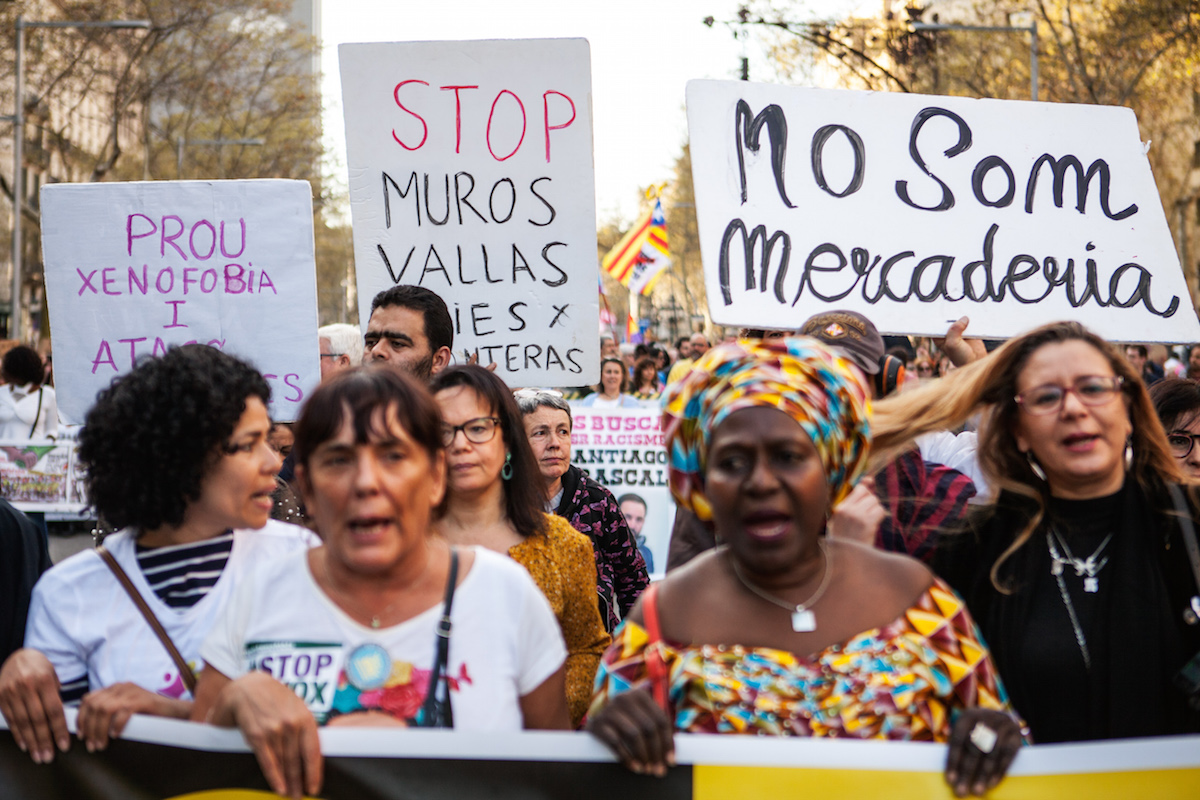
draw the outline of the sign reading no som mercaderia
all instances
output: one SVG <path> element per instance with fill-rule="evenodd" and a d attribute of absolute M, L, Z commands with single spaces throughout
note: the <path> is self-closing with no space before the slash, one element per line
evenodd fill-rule
<path fill-rule="evenodd" d="M 241 357 L 259 369 L 272 387 L 271 417 L 279 421 L 295 420 L 305 397 L 319 379 L 316 296 L 311 190 L 307 180 L 241 180 L 74 184 L 50 185 L 41 189 L 43 255 L 55 358 L 57 399 L 60 411 L 74 421 L 82 421 L 97 393 L 144 356 L 161 356 L 170 345 L 198 342 Z"/>
<path fill-rule="evenodd" d="M 445 299 L 454 323 L 455 355 L 478 354 L 480 365 L 498 364 L 498 374 L 512 385 L 582 385 L 598 380 L 598 305 L 589 46 L 585 39 L 345 44 L 339 48 L 343 93 L 360 318 L 366 327 L 375 294 L 396 284 L 420 284 Z"/>
<path fill-rule="evenodd" d="M 883 332 L 943 334 L 949 321 L 969 313 L 974 336 L 1007 337 L 1047 321 L 1074 318 L 1114 341 L 1185 342 L 1200 340 L 1200 330 L 1132 111 L 1124 108 L 794 88 L 734 82 L 691 81 L 687 93 L 690 141 L 709 306 L 713 319 L 721 324 L 788 329 L 824 308 L 848 308 L 867 314 Z"/>

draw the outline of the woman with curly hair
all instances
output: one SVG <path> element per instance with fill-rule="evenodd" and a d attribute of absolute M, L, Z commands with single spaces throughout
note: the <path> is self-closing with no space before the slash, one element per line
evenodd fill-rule
<path fill-rule="evenodd" d="M 0 440 L 53 438 L 57 436 L 59 424 L 55 392 L 53 388 L 44 385 L 45 369 L 41 357 L 33 348 L 20 344 L 5 353 L 0 368 L 0 378 L 5 382 L 0 388 Z"/>
<path fill-rule="evenodd" d="M 313 542 L 306 530 L 268 520 L 280 460 L 268 443 L 270 389 L 263 377 L 250 365 L 205 345 L 173 347 L 160 358 L 146 360 L 98 394 L 79 438 L 79 459 L 87 474 L 88 502 L 103 521 L 122 530 L 107 537 L 102 548 L 77 554 L 49 570 L 35 586 L 26 629 L 25 648 L 14 653 L 0 670 L 0 707 L 19 746 L 41 764 L 52 760 L 55 746 L 64 752 L 70 744 L 62 706 L 79 704 L 77 731 L 89 750 L 104 748 L 134 713 L 187 718 L 200 645 L 248 564 L 305 549 Z"/>

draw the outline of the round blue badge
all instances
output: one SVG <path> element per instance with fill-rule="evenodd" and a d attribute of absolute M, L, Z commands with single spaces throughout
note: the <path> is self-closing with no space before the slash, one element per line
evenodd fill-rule
<path fill-rule="evenodd" d="M 392 661 L 387 651 L 380 645 L 373 643 L 365 643 L 354 648 L 349 655 L 345 669 L 348 683 L 360 691 L 369 691 L 381 688 L 385 685 L 391 673 Z"/>

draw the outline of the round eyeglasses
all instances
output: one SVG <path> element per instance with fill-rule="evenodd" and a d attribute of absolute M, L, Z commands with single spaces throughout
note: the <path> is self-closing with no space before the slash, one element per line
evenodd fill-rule
<path fill-rule="evenodd" d="M 1184 431 L 1172 431 L 1167 436 L 1169 447 L 1173 455 L 1178 458 L 1185 458 L 1191 453 L 1194 447 L 1196 439 L 1200 438 L 1200 435 L 1188 433 Z"/>
<path fill-rule="evenodd" d="M 1046 384 L 1031 388 L 1016 395 L 1014 399 L 1026 412 L 1035 415 L 1046 415 L 1059 412 L 1062 408 L 1067 394 L 1073 393 L 1083 405 L 1094 407 L 1105 405 L 1112 400 L 1121 389 L 1124 379 L 1119 376 L 1082 376 L 1074 381 L 1072 386 L 1066 387 L 1056 384 Z"/>
<path fill-rule="evenodd" d="M 481 417 L 468 420 L 459 426 L 442 425 L 442 441 L 444 446 L 448 447 L 452 445 L 459 431 L 462 431 L 468 442 L 479 444 L 483 444 L 494 438 L 500 419 L 496 417 Z"/>

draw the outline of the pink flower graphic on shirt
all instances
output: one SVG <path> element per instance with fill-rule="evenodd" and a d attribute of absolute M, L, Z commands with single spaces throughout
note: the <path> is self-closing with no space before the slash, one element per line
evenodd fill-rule
<path fill-rule="evenodd" d="M 163 680 L 168 682 L 168 685 L 155 691 L 158 695 L 174 699 L 181 699 L 187 691 L 181 676 L 177 674 L 174 675 L 174 680 L 172 680 L 172 673 L 165 673 Z"/>

